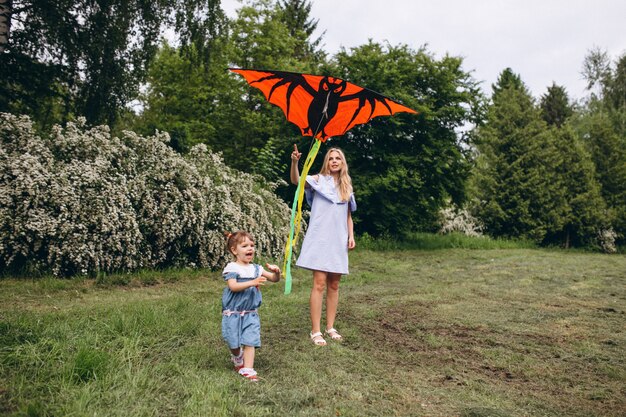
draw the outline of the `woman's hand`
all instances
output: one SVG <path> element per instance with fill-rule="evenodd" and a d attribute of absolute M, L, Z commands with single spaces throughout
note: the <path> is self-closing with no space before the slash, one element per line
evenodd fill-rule
<path fill-rule="evenodd" d="M 348 249 L 350 250 L 354 249 L 356 245 L 355 240 L 353 237 L 349 237 L 348 242 Z"/>
<path fill-rule="evenodd" d="M 301 152 L 299 152 L 296 144 L 294 144 L 294 149 L 292 153 L 291 154 L 291 158 L 292 162 L 298 162 L 301 157 Z"/>
<path fill-rule="evenodd" d="M 294 144 L 294 149 L 291 154 L 290 182 L 296 186 L 299 182 L 300 176 L 298 168 L 298 162 L 302 154 L 299 152 L 296 144 Z"/>

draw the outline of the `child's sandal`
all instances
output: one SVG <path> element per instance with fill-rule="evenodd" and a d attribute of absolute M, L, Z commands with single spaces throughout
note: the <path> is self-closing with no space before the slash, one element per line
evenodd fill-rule
<path fill-rule="evenodd" d="M 235 371 L 237 371 L 237 372 L 244 367 L 243 354 L 243 350 L 242 350 L 239 356 L 236 356 L 231 354 L 231 361 L 233 362 Z"/>
<path fill-rule="evenodd" d="M 255 370 L 251 368 L 243 368 L 238 371 L 238 373 L 252 382 L 258 382 L 259 380 L 258 376 Z"/>
<path fill-rule="evenodd" d="M 342 337 L 335 328 L 330 328 L 332 329 L 325 330 L 325 334 L 331 338 L 333 340 L 338 341 L 342 340 Z"/>
<path fill-rule="evenodd" d="M 326 344 L 326 342 L 321 332 L 312 333 L 311 331 L 310 336 L 310 337 L 313 343 L 317 346 L 325 346 Z"/>

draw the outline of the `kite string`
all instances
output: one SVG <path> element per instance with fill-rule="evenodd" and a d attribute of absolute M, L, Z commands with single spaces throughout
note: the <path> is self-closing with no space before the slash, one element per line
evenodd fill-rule
<path fill-rule="evenodd" d="M 290 294 L 292 285 L 291 264 L 292 252 L 299 234 L 302 217 L 302 205 L 305 188 L 306 178 L 318 152 L 321 145 L 321 139 L 315 137 L 319 132 L 323 119 L 328 118 L 327 114 L 328 100 L 330 92 L 327 97 L 326 104 L 314 133 L 312 142 L 309 149 L 298 183 L 295 193 L 292 208 L 290 222 L 290 230 L 288 239 L 285 248 L 285 257 L 283 267 L 285 274 L 285 294 Z"/>
<path fill-rule="evenodd" d="M 292 250 L 295 245 L 299 234 L 302 217 L 302 204 L 305 188 L 306 177 L 320 148 L 321 143 L 320 139 L 316 139 L 311 148 L 308 154 L 304 164 L 302 173 L 300 177 L 294 198 L 290 223 L 290 231 L 288 240 L 285 249 L 285 258 L 283 266 L 285 273 L 285 294 L 291 293 L 291 284 L 292 280 L 291 273 L 291 266 Z"/>

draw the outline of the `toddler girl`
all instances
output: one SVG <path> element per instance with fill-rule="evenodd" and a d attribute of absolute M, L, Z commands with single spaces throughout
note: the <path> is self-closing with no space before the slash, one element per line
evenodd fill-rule
<path fill-rule="evenodd" d="M 259 286 L 264 285 L 267 280 L 277 283 L 280 279 L 281 272 L 278 266 L 266 264 L 268 272 L 260 265 L 252 263 L 255 252 L 253 237 L 245 231 L 239 231 L 232 234 L 227 234 L 227 248 L 234 257 L 234 261 L 229 263 L 223 270 L 223 276 L 228 285 L 223 291 L 222 302 L 222 334 L 231 352 L 231 359 L 238 373 L 252 381 L 258 381 L 257 373 L 254 369 L 254 363 L 255 349 L 261 346 L 260 335 L 260 319 L 257 311 L 261 304 L 262 298 Z"/>

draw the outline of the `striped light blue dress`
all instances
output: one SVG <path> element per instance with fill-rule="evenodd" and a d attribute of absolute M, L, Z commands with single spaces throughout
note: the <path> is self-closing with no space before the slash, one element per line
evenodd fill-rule
<path fill-rule="evenodd" d="M 344 274 L 349 274 L 348 261 L 348 227 L 347 222 L 348 210 L 356 211 L 356 201 L 352 193 L 348 202 L 342 202 L 332 176 L 318 175 L 318 180 L 313 176 L 307 176 L 306 181 L 309 187 L 304 190 L 307 201 L 311 207 L 311 213 L 306 233 L 296 265 L 305 269 Z"/>

